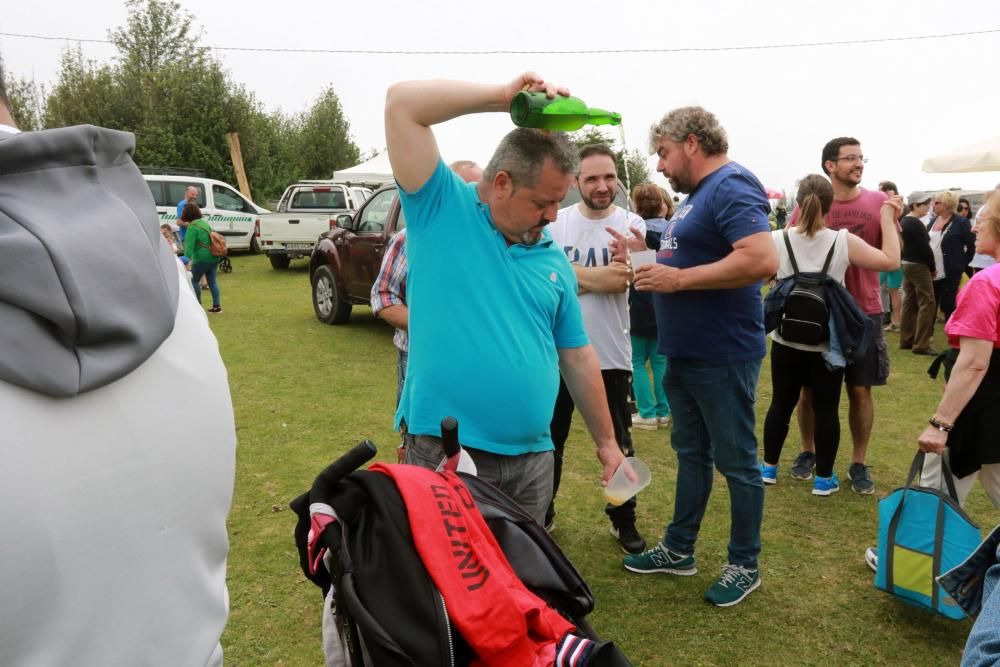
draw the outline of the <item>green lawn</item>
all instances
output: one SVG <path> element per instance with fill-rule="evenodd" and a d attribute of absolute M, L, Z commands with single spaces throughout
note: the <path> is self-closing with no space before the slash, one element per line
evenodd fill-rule
<path fill-rule="evenodd" d="M 829 498 L 812 497 L 810 484 L 791 480 L 787 472 L 800 444 L 794 425 L 786 447 L 778 485 L 767 489 L 763 531 L 762 586 L 741 605 L 725 610 L 708 606 L 701 597 L 724 563 L 729 524 L 728 495 L 719 475 L 701 533 L 697 555 L 700 571 L 695 577 L 642 576 L 624 572 L 616 543 L 608 531 L 591 442 L 577 419 L 570 442 L 559 501 L 556 539 L 592 587 L 598 605 L 590 620 L 601 635 L 615 641 L 636 665 L 829 664 L 957 664 L 970 623 L 951 622 L 904 605 L 872 587 L 872 574 L 863 561 L 864 548 L 874 543 L 877 527 L 876 501 L 845 490 Z M 295 261 L 289 271 L 274 271 L 264 256 L 235 256 L 233 272 L 220 278 L 225 313 L 210 318 L 228 368 L 238 430 L 237 477 L 230 526 L 229 590 L 232 610 L 223 641 L 229 665 L 322 665 L 319 589 L 301 577 L 292 535 L 295 518 L 287 502 L 307 488 L 320 468 L 359 440 L 368 438 L 380 445 L 380 460 L 393 460 L 398 438 L 390 428 L 395 390 L 395 355 L 389 327 L 358 306 L 347 326 L 322 326 L 313 316 L 306 261 Z M 893 349 L 891 384 L 875 390 L 876 420 L 869 457 L 880 494 L 900 485 L 909 467 L 917 436 L 936 405 L 943 383 L 926 378 L 929 359 Z M 676 466 L 666 431 L 634 433 L 637 452 L 653 468 L 653 483 L 639 497 L 638 526 L 650 544 L 660 537 L 671 512 Z M 977 486 L 968 504 L 970 514 L 986 529 L 1000 519 Z M 758 391 L 758 435 L 771 396 L 767 362 Z M 844 438 L 836 472 L 845 479 L 850 447 L 845 403 L 842 412 Z M 890 334 L 890 348 L 898 344 L 898 334 Z M 945 345 L 940 331 L 935 345 Z"/>

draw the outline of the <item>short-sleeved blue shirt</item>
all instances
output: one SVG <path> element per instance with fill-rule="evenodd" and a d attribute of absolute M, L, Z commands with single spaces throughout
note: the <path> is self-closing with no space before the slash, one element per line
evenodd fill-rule
<path fill-rule="evenodd" d="M 177 206 L 177 212 L 176 216 L 178 220 L 182 217 L 183 210 L 187 202 L 186 197 L 185 199 L 180 200 Z M 182 226 L 179 226 L 177 232 L 178 230 L 178 237 L 182 243 L 185 238 L 186 228 Z"/>
<path fill-rule="evenodd" d="M 461 443 L 505 456 L 553 449 L 549 428 L 559 384 L 558 348 L 578 348 L 588 344 L 577 297 L 576 277 L 562 250 L 554 246 L 547 231 L 536 245 L 509 244 L 493 223 L 488 205 L 480 201 L 474 184 L 466 184 L 441 161 L 432 176 L 416 193 L 399 192 L 407 224 L 409 332 L 410 348 L 405 383 L 396 416 L 396 427 L 404 418 L 410 434 L 440 435 L 440 421 L 448 415 L 458 418 Z"/>
<path fill-rule="evenodd" d="M 743 363 L 764 358 L 766 347 L 760 282 L 743 288 L 710 290 L 697 290 L 655 294 L 659 352 L 669 357 L 696 359 L 709 363 L 724 365 Z M 657 255 L 657 263 L 680 268 L 687 268 L 716 262 L 728 255 L 737 241 L 754 233 L 770 231 L 768 220 L 769 205 L 764 188 L 758 179 L 743 166 L 731 161 L 704 178 L 681 204 L 669 222 Z"/>

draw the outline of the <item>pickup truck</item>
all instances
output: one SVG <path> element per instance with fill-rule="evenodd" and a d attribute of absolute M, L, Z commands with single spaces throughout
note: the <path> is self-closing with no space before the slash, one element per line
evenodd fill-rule
<path fill-rule="evenodd" d="M 373 192 L 367 188 L 326 181 L 303 181 L 287 187 L 279 202 L 276 213 L 260 216 L 260 247 L 267 255 L 274 269 L 287 269 L 292 260 L 310 255 L 321 233 L 335 228 L 337 215 L 354 213 Z"/>
<path fill-rule="evenodd" d="M 344 324 L 349 320 L 353 305 L 369 305 L 371 289 L 378 275 L 386 246 L 390 238 L 399 230 L 405 228 L 405 218 L 401 209 L 395 183 L 379 188 L 354 215 L 340 214 L 333 219 L 334 226 L 320 235 L 310 258 L 310 280 L 312 288 L 312 299 L 316 316 L 322 322 L 328 324 Z"/>

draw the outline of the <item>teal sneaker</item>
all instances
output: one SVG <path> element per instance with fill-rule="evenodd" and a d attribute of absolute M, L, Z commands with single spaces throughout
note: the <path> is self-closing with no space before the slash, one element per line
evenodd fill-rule
<path fill-rule="evenodd" d="M 682 576 L 691 576 L 697 573 L 693 555 L 682 555 L 673 552 L 660 543 L 652 548 L 637 554 L 625 556 L 623 563 L 626 570 L 642 574 L 664 573 Z"/>
<path fill-rule="evenodd" d="M 817 476 L 814 479 L 812 494 L 819 496 L 828 496 L 840 491 L 839 480 L 835 474 L 831 474 L 831 476 L 826 478 Z"/>
<path fill-rule="evenodd" d="M 770 485 L 777 484 L 778 465 L 769 465 L 765 463 L 761 463 L 761 469 L 762 479 L 764 483 Z"/>
<path fill-rule="evenodd" d="M 734 606 L 740 602 L 751 592 L 757 589 L 761 582 L 758 568 L 748 568 L 727 563 L 722 569 L 722 574 L 718 581 L 709 588 L 704 597 L 706 601 L 720 607 Z"/>

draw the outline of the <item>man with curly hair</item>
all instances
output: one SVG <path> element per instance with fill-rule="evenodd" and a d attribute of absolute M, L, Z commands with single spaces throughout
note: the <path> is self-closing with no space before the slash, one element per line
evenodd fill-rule
<path fill-rule="evenodd" d="M 660 157 L 657 167 L 675 191 L 687 194 L 663 234 L 656 264 L 639 267 L 635 274 L 635 289 L 655 293 L 659 351 L 669 359 L 664 384 L 673 415 L 671 445 L 679 456 L 674 515 L 661 543 L 640 554 L 625 557 L 624 568 L 637 573 L 697 574 L 694 556 L 695 543 L 712 488 L 713 464 L 726 479 L 731 501 L 731 526 L 728 557 L 720 578 L 706 591 L 705 600 L 721 607 L 736 605 L 760 585 L 758 561 L 764 490 L 757 454 L 754 402 L 761 360 L 767 354 L 760 291 L 761 281 L 777 272 L 778 259 L 770 234 L 769 205 L 763 184 L 746 168 L 729 159 L 727 135 L 714 115 L 699 106 L 674 109 L 650 129 L 650 149 Z"/>

